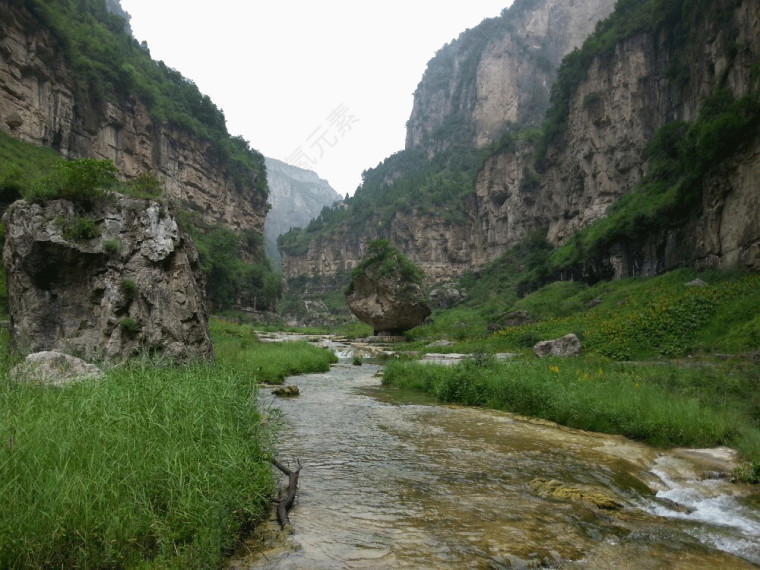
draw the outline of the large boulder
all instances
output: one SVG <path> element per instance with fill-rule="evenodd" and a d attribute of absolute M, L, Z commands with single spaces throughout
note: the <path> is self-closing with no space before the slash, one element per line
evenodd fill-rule
<path fill-rule="evenodd" d="M 163 355 L 180 362 L 212 356 L 202 281 L 197 250 L 162 203 L 112 194 L 85 205 L 66 200 L 51 200 L 39 205 L 17 200 L 2 217 L 6 235 L 3 258 L 7 279 L 11 342 L 14 349 L 25 353 L 55 350 L 88 358 L 119 361 L 140 352 Z"/>
<path fill-rule="evenodd" d="M 421 324 L 431 312 L 429 305 L 419 283 L 419 271 L 402 255 L 385 241 L 378 240 L 369 245 L 367 256 L 352 274 L 352 279 L 346 296 L 349 309 L 360 320 L 372 326 L 375 336 L 396 336 Z"/>
<path fill-rule="evenodd" d="M 581 344 L 579 338 L 574 334 L 571 333 L 557 339 L 542 341 L 536 344 L 533 348 L 534 353 L 540 358 L 547 357 L 566 357 L 575 356 L 580 352 Z"/>
<path fill-rule="evenodd" d="M 28 355 L 24 361 L 13 368 L 9 374 L 11 379 L 20 382 L 25 382 L 56 386 L 63 386 L 71 383 L 88 379 L 97 379 L 103 376 L 102 371 L 97 367 L 73 356 L 54 351 L 44 351 Z"/>

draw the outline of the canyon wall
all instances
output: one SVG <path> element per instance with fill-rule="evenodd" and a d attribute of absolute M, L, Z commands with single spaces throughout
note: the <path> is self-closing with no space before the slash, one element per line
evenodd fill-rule
<path fill-rule="evenodd" d="M 613 54 L 595 58 L 571 99 L 564 135 L 547 150 L 546 167 L 534 188 L 525 191 L 524 178 L 532 173 L 534 156 L 530 147 L 495 154 L 487 160 L 476 185 L 477 207 L 471 212 L 472 242 L 481 246 L 475 249 L 486 254 L 474 259 L 475 264 L 489 261 L 537 228 L 548 228 L 547 239 L 556 246 L 564 243 L 578 231 L 608 214 L 610 207 L 622 196 L 630 192 L 647 172 L 646 147 L 656 130 L 672 120 L 695 121 L 702 100 L 719 88 L 738 98 L 758 91 L 756 66 L 760 52 L 760 3 L 752 0 L 725 3 L 724 21 L 718 26 L 714 21 L 701 22 L 687 48 L 692 54 L 681 74 L 689 80 L 680 86 L 670 77 L 677 57 L 683 62 L 685 56 L 673 52 L 672 41 L 666 34 L 641 33 L 618 43 Z M 659 236 L 638 236 L 638 246 L 617 247 L 610 259 L 615 277 L 639 274 L 651 275 L 677 265 L 760 268 L 760 260 L 756 255 L 758 244 L 757 188 L 751 177 L 759 170 L 757 141 L 747 141 L 749 146 L 720 167 L 720 175 L 713 174 L 704 185 L 702 210 L 682 228 L 673 228 Z"/>
<path fill-rule="evenodd" d="M 74 75 L 64 56 L 64 49 L 50 29 L 19 2 L 0 0 L 0 11 L 3 15 L 0 25 L 0 130 L 23 141 L 52 148 L 69 158 L 87 157 L 112 160 L 126 179 L 149 173 L 162 181 L 166 194 L 198 214 L 204 224 L 211 225 L 221 224 L 235 231 L 250 229 L 263 233 L 267 208 L 266 183 L 264 176 L 253 174 L 241 185 L 235 183 L 228 169 L 220 159 L 215 144 L 182 129 L 152 119 L 145 105 L 135 97 L 118 98 L 93 105 L 77 91 Z"/>
<path fill-rule="evenodd" d="M 550 89 L 562 58 L 580 45 L 593 30 L 597 22 L 610 14 L 614 8 L 615 0 L 517 0 L 501 17 L 487 20 L 463 33 L 455 40 L 443 47 L 430 62 L 415 92 L 413 108 L 407 127 L 406 149 L 422 148 L 432 153 L 463 134 L 472 144 L 481 147 L 496 141 L 510 125 L 539 126 L 549 103 Z"/>
<path fill-rule="evenodd" d="M 441 49 L 429 63 L 414 95 L 413 109 L 407 125 L 406 151 L 421 151 L 431 156 L 456 144 L 483 148 L 497 141 L 508 129 L 540 125 L 549 102 L 551 85 L 563 56 L 582 44 L 599 20 L 611 14 L 615 0 L 517 0 L 501 17 L 486 20 Z M 357 232 L 354 228 L 337 227 L 327 236 L 319 235 L 297 251 L 281 249 L 285 279 L 301 276 L 330 276 L 349 270 L 360 261 L 367 241 L 380 238 L 390 240 L 417 264 L 431 281 L 445 280 L 479 265 L 491 246 L 473 230 L 465 212 L 478 212 L 478 197 L 474 195 L 457 205 L 457 216 L 444 212 L 421 215 L 398 210 L 388 224 L 373 220 Z M 387 183 L 392 183 L 396 175 L 391 175 Z"/>
<path fill-rule="evenodd" d="M 590 60 L 585 68 L 565 71 L 582 74 L 570 95 L 560 134 L 542 149 L 543 157 L 537 164 L 537 135 L 522 137 L 518 128 L 538 125 L 548 104 L 550 75 L 525 46 L 544 44 L 535 54 L 572 49 L 594 26 L 587 22 L 594 12 L 578 2 L 515 2 L 513 20 L 521 25 L 499 32 L 499 20 L 490 20 L 442 49 L 430 64 L 415 96 L 414 110 L 408 125 L 407 148 L 434 156 L 452 145 L 494 145 L 478 173 L 473 193 L 456 205 L 458 217 L 446 210 L 437 215 L 408 214 L 398 208 L 388 224 L 374 219 L 358 230 L 348 223 L 314 235 L 305 251 L 286 256 L 285 277 L 330 275 L 352 268 L 362 256 L 364 243 L 375 238 L 389 239 L 426 272 L 430 281 L 441 281 L 489 263 L 532 232 L 541 230 L 552 245 L 563 245 L 579 231 L 608 215 L 613 204 L 632 191 L 648 171 L 647 147 L 657 129 L 672 121 L 695 122 L 703 100 L 720 89 L 736 98 L 760 93 L 760 2 L 756 0 L 723 0 L 709 4 L 710 10 L 674 11 L 675 23 L 628 34 Z M 749 139 L 728 159 L 716 167 L 703 183 L 701 205 L 684 222 L 611 246 L 596 273 L 605 277 L 652 274 L 685 264 L 703 267 L 760 269 L 758 254 L 760 231 L 756 176 L 760 169 L 757 140 Z M 601 18 L 609 5 L 595 5 Z"/>

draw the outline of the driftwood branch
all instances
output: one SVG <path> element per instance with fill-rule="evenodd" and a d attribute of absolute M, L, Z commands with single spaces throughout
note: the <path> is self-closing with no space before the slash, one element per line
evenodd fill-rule
<path fill-rule="evenodd" d="M 294 471 L 285 466 L 275 459 L 271 460 L 276 468 L 289 477 L 288 485 L 285 498 L 274 500 L 277 504 L 277 514 L 278 520 L 282 528 L 289 527 L 290 523 L 288 513 L 294 502 L 297 492 L 298 481 L 301 468 L 300 462 L 297 462 L 299 468 Z"/>

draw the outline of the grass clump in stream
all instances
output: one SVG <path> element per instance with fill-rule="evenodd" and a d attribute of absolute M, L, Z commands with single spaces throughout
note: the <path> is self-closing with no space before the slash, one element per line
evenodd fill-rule
<path fill-rule="evenodd" d="M 238 325 L 227 322 L 212 320 L 210 326 L 214 343 L 215 353 L 222 367 L 230 367 L 242 374 L 261 383 L 274 384 L 283 384 L 285 377 L 304 372 L 327 372 L 331 364 L 339 361 L 334 353 L 326 349 L 316 347 L 305 341 L 281 343 L 270 343 L 260 342 L 253 328 L 247 325 Z"/>
<path fill-rule="evenodd" d="M 103 379 L 60 388 L 18 384 L 7 377 L 12 361 L 6 353 L 0 360 L 0 567 L 155 567 L 216 568 L 235 546 L 239 537 L 267 512 L 274 487 L 269 459 L 270 432 L 262 423 L 257 407 L 257 389 L 264 372 L 271 377 L 280 377 L 292 371 L 309 372 L 324 369 L 332 359 L 324 350 L 306 345 L 290 350 L 296 364 L 283 355 L 283 347 L 257 342 L 244 327 L 214 324 L 211 333 L 216 345 L 216 363 L 203 363 L 181 367 L 157 366 L 148 361 L 137 361 L 108 371 Z"/>
<path fill-rule="evenodd" d="M 441 401 L 488 407 L 546 419 L 575 428 L 622 435 L 660 447 L 684 446 L 697 447 L 727 445 L 735 447 L 757 465 L 760 460 L 760 399 L 755 388 L 760 378 L 757 367 L 736 365 L 702 365 L 688 368 L 666 363 L 638 364 L 581 358 L 561 361 L 531 360 L 497 361 L 493 359 L 469 360 L 452 367 L 439 366 L 412 362 L 391 362 L 386 366 L 383 382 L 396 387 L 416 389 L 433 394 Z"/>

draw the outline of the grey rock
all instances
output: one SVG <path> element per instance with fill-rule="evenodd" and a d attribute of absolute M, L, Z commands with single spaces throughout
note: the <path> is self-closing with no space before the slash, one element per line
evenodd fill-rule
<path fill-rule="evenodd" d="M 181 231 L 164 204 L 112 194 L 88 209 L 67 200 L 53 200 L 41 205 L 18 201 L 11 206 L 2 219 L 7 232 L 3 256 L 7 279 L 11 341 L 13 349 L 25 353 L 53 350 L 82 355 L 86 358 L 120 361 L 141 352 L 163 356 L 178 363 L 212 356 L 198 253 L 190 238 Z M 85 216 L 94 222 L 97 236 L 91 239 L 74 239 L 65 230 L 67 224 Z"/>
<path fill-rule="evenodd" d="M 452 341 L 444 340 L 439 340 L 429 344 L 428 347 L 447 347 L 454 346 L 454 344 Z"/>
<path fill-rule="evenodd" d="M 569 334 L 557 339 L 542 341 L 536 344 L 533 348 L 534 353 L 540 358 L 549 357 L 566 357 L 575 356 L 580 352 L 581 344 L 579 339 L 574 333 Z"/>
<path fill-rule="evenodd" d="M 686 283 L 685 282 L 685 287 L 704 287 L 708 285 L 706 282 L 701 279 L 698 278 Z"/>
<path fill-rule="evenodd" d="M 440 309 L 447 309 L 456 305 L 466 299 L 466 294 L 452 283 L 444 283 L 432 289 L 429 294 L 430 303 L 434 307 Z"/>
<path fill-rule="evenodd" d="M 300 391 L 297 385 L 288 385 L 273 390 L 271 394 L 281 397 L 294 397 L 300 395 Z"/>
<path fill-rule="evenodd" d="M 496 332 L 503 329 L 513 327 L 520 326 L 532 323 L 533 321 L 532 317 L 525 311 L 521 310 L 515 310 L 517 311 L 512 311 L 504 315 L 497 321 L 489 324 L 488 327 L 489 332 Z"/>
<path fill-rule="evenodd" d="M 88 363 L 76 357 L 56 351 L 44 351 L 28 355 L 24 361 L 13 368 L 9 374 L 12 379 L 19 382 L 28 382 L 56 386 L 63 386 L 70 383 L 90 379 L 96 379 L 102 377 L 103 373 L 97 366 Z"/>

